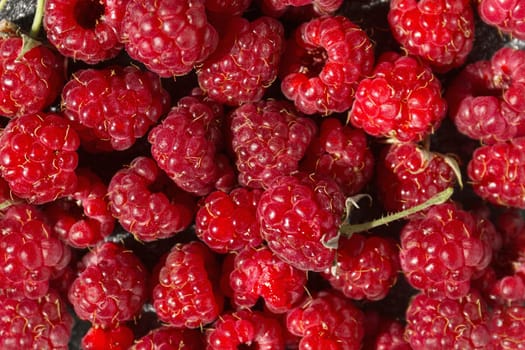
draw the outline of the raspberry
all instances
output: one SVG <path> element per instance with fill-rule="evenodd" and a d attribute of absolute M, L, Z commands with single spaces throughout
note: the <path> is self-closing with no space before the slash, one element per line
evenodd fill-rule
<path fill-rule="evenodd" d="M 518 39 L 525 40 L 525 2 L 522 0 L 505 1 L 485 0 L 481 0 L 477 5 L 478 12 L 481 19 L 486 23 L 495 27 L 500 31 Z"/>
<path fill-rule="evenodd" d="M 228 21 L 225 29 L 226 33 L 220 41 L 218 50 L 204 61 L 197 71 L 198 82 L 203 91 L 207 93 L 209 97 L 216 101 L 235 106 L 250 102 L 255 102 L 261 100 L 267 88 L 276 79 L 281 56 L 284 49 L 284 32 L 283 25 L 275 19 L 268 17 L 260 17 L 252 22 L 240 17 L 234 17 Z"/>
<path fill-rule="evenodd" d="M 68 313 L 66 305 L 55 291 L 50 291 L 35 300 L 22 297 L 13 297 L 0 293 L 0 303 L 2 307 L 0 310 L 0 348 L 5 350 L 28 349 L 46 349 L 65 350 L 69 349 L 68 344 L 72 331 L 74 320 L 72 316 Z"/>
<path fill-rule="evenodd" d="M 219 315 L 223 308 L 224 299 L 219 290 L 219 269 L 214 254 L 203 243 L 195 241 L 186 244 L 178 243 L 173 247 L 160 267 L 158 280 L 152 294 L 153 304 L 159 318 L 163 322 L 176 327 L 198 328 L 213 322 Z"/>
<path fill-rule="evenodd" d="M 271 187 L 264 191 L 259 201 L 257 212 L 257 219 L 260 225 L 262 235 L 269 247 L 277 256 L 293 266 L 301 270 L 323 271 L 331 266 L 336 255 L 336 250 L 325 244 L 337 236 L 344 209 L 344 196 L 336 183 L 328 178 L 322 178 L 315 175 L 298 174 L 294 176 L 280 176 L 273 182 Z"/>
<path fill-rule="evenodd" d="M 133 331 L 128 327 L 124 325 L 121 325 L 114 328 L 106 329 L 91 327 L 83 337 L 81 341 L 82 349 L 85 350 L 97 350 L 101 349 L 116 350 L 127 350 L 132 345 L 134 338 Z"/>
<path fill-rule="evenodd" d="M 176 187 L 166 174 L 161 171 L 154 160 L 143 156 L 138 156 L 128 166 L 116 172 L 109 183 L 108 190 L 109 209 L 118 220 L 122 227 L 134 235 L 136 239 L 146 242 L 170 237 L 186 228 L 191 224 L 196 205 L 195 200 L 192 196 Z"/>
<path fill-rule="evenodd" d="M 491 334 L 488 326 L 489 314 L 486 303 L 476 290 L 473 290 L 460 299 L 436 299 L 424 294 L 417 294 L 411 301 L 406 312 L 407 323 L 405 337 L 413 350 L 454 349 L 488 349 L 490 345 Z"/>
<path fill-rule="evenodd" d="M 401 235 L 400 261 L 402 269 L 409 283 L 414 287 L 435 298 L 446 298 L 456 299 L 464 297 L 469 292 L 471 281 L 475 274 L 486 268 L 490 262 L 492 257 L 491 239 L 495 234 L 495 229 L 491 222 L 477 217 L 450 202 L 432 206 L 422 217 L 412 217 L 402 230 Z"/>
<path fill-rule="evenodd" d="M 350 108 L 358 82 L 372 71 L 374 60 L 373 45 L 365 32 L 358 26 L 345 17 L 341 16 L 327 16 L 316 18 L 302 24 L 296 31 L 295 35 L 289 42 L 281 66 L 280 74 L 282 78 L 281 88 L 282 92 L 288 99 L 292 100 L 300 111 L 306 114 L 320 113 L 326 115 L 336 112 L 344 112 Z"/>
<path fill-rule="evenodd" d="M 98 151 L 124 150 L 130 148 L 138 138 L 144 136 L 152 125 L 156 124 L 160 117 L 169 111 L 170 97 L 168 93 L 161 85 L 160 79 L 153 73 L 141 70 L 134 66 L 113 66 L 105 69 L 86 69 L 75 72 L 62 91 L 62 107 L 65 116 L 73 122 L 81 138 L 84 148 L 93 152 Z"/>
<path fill-rule="evenodd" d="M 256 209 L 262 190 L 256 189 L 250 189 L 243 187 L 239 187 L 234 189 L 229 193 L 221 191 L 214 191 L 204 198 L 197 212 L 195 220 L 195 232 L 200 239 L 213 250 L 219 253 L 226 253 L 232 251 L 238 251 L 246 247 L 256 247 L 262 243 L 262 239 L 256 219 Z"/>
<path fill-rule="evenodd" d="M 121 50 L 123 46 L 120 42 L 120 25 L 124 15 L 127 0 L 103 0 L 99 1 L 87 0 L 47 0 L 45 4 L 43 25 L 49 42 L 54 45 L 62 55 L 91 64 L 107 60 L 116 56 Z"/>
<path fill-rule="evenodd" d="M 314 172 L 321 175 L 332 177 L 340 186 L 346 196 L 354 195 L 363 189 L 367 183 L 368 184 L 372 177 L 374 168 L 374 156 L 368 145 L 367 137 L 362 130 L 355 129 L 347 125 L 343 126 L 339 120 L 331 117 L 327 117 L 321 121 L 319 134 L 314 137 L 309 146 L 303 159 L 300 164 L 300 170 L 307 172 Z"/>
<path fill-rule="evenodd" d="M 291 333 L 301 337 L 299 344 L 299 349 L 341 349 L 356 350 L 361 348 L 364 332 L 363 324 L 364 320 L 364 314 L 348 299 L 334 292 L 322 291 L 307 300 L 301 305 L 288 312 L 286 320 L 287 328 Z"/>
<path fill-rule="evenodd" d="M 7 126 L 0 135 L 0 174 L 8 182 L 12 192 L 17 196 L 35 204 L 41 204 L 49 202 L 72 193 L 77 185 L 77 177 L 75 170 L 78 164 L 78 157 L 77 150 L 80 144 L 79 137 L 67 120 L 57 114 L 47 114 L 42 113 L 26 115 L 10 120 Z"/>
<path fill-rule="evenodd" d="M 295 306 L 301 301 L 304 294 L 307 277 L 306 273 L 295 268 L 289 264 L 279 259 L 271 250 L 264 246 L 257 248 L 249 248 L 245 249 L 236 255 L 234 260 L 233 269 L 229 276 L 229 280 L 233 295 L 232 300 L 235 306 L 239 308 L 252 308 L 257 302 L 261 296 L 264 301 L 265 307 L 273 313 L 283 313 L 288 311 Z"/>
<path fill-rule="evenodd" d="M 350 238 L 340 237 L 335 264 L 322 274 L 335 289 L 340 291 L 347 297 L 356 300 L 366 299 L 369 300 L 379 300 L 385 298 L 388 293 L 397 280 L 397 275 L 400 268 L 399 263 L 399 252 L 397 247 L 395 241 L 377 236 L 373 236 L 367 237 L 358 233 L 353 233 Z"/>
<path fill-rule="evenodd" d="M 185 347 L 188 349 L 205 349 L 204 337 L 199 330 L 180 328 L 166 326 L 162 326 L 152 330 L 142 337 L 136 340 L 129 350 L 159 350 L 164 348 L 169 349 L 184 349 Z"/>
<path fill-rule="evenodd" d="M 4 252 L 0 256 L 0 294 L 8 293 L 22 296 L 29 299 L 37 299 L 44 296 L 48 292 L 50 281 L 53 276 L 63 271 L 67 266 L 71 258 L 71 251 L 54 233 L 46 222 L 42 212 L 33 206 L 21 203 L 10 206 L 3 214 L 0 220 L 0 251 Z"/>
<path fill-rule="evenodd" d="M 230 314 L 223 314 L 206 333 L 208 350 L 233 350 L 241 348 L 245 345 L 260 349 L 285 350 L 285 344 L 282 327 L 278 320 L 264 315 L 261 311 L 241 310 Z"/>
<path fill-rule="evenodd" d="M 399 321 L 386 318 L 380 320 L 381 322 L 372 339 L 367 339 L 367 343 L 368 347 L 365 346 L 366 349 L 383 350 L 413 350 L 404 338 L 405 326 Z"/>
<path fill-rule="evenodd" d="M 208 23 L 205 10 L 205 0 L 162 0 L 158 1 L 146 0 L 129 0 L 122 24 L 122 40 L 125 44 L 125 48 L 130 57 L 145 64 L 147 68 L 163 77 L 179 76 L 189 73 L 195 65 L 201 63 L 216 49 L 219 39 L 218 34 L 214 27 Z"/>
<path fill-rule="evenodd" d="M 523 175 L 525 171 L 525 160 L 522 152 L 525 148 L 525 137 L 521 137 L 505 142 L 501 142 L 491 145 L 481 146 L 475 150 L 467 167 L 467 174 L 474 190 L 480 197 L 494 204 L 524 209 L 525 207 L 524 184 L 525 178 Z"/>
<path fill-rule="evenodd" d="M 121 323 L 132 319 L 139 313 L 146 299 L 148 290 L 146 285 L 147 273 L 142 263 L 134 253 L 123 246 L 112 242 L 103 242 L 97 246 L 83 257 L 77 277 L 70 286 L 68 297 L 77 315 L 81 319 L 90 321 L 94 326 L 105 328 L 115 327 Z"/>
<path fill-rule="evenodd" d="M 380 57 L 370 77 L 360 81 L 355 92 L 355 99 L 348 115 L 348 120 L 354 126 L 362 129 L 368 134 L 378 137 L 389 137 L 404 142 L 422 140 L 440 126 L 441 121 L 445 118 L 447 106 L 446 101 L 441 95 L 441 84 L 432 72 L 429 66 L 420 62 L 416 58 L 409 56 L 402 56 L 393 52 L 387 52 Z"/>
<path fill-rule="evenodd" d="M 0 115 L 10 117 L 41 112 L 51 104 L 59 94 L 65 79 L 65 70 L 64 61 L 61 56 L 51 49 L 19 33 L 19 29 L 3 19 L 0 23 Z"/>
<path fill-rule="evenodd" d="M 407 209 L 424 202 L 445 189 L 453 186 L 456 182 L 456 173 L 451 165 L 453 160 L 444 155 L 426 150 L 414 143 L 399 143 L 385 146 L 377 160 L 376 177 L 375 182 L 379 197 L 383 206 L 387 211 L 396 212 Z"/>
<path fill-rule="evenodd" d="M 333 14 L 340 8 L 343 3 L 343 0 L 262 0 L 261 6 L 263 13 L 266 13 L 274 17 L 278 17 L 284 14 L 285 11 L 291 7 L 311 7 L 312 11 L 316 16 L 329 15 Z"/>
<path fill-rule="evenodd" d="M 431 0 L 396 0 L 391 2 L 388 14 L 388 22 L 393 36 L 408 53 L 420 57 L 431 66 L 436 72 L 446 72 L 462 65 L 473 48 L 474 36 L 474 11 L 470 2 L 466 0 L 447 0 L 443 1 Z"/>
<path fill-rule="evenodd" d="M 494 350 L 521 350 L 525 349 L 525 307 L 521 305 L 516 305 L 514 306 L 499 306 L 490 314 L 490 331 L 492 335 L 492 346 Z"/>
<path fill-rule="evenodd" d="M 107 187 L 99 176 L 84 167 L 77 170 L 78 179 L 78 183 L 75 190 L 71 195 L 47 204 L 44 208 L 45 213 L 53 229 L 61 239 L 73 247 L 78 248 L 85 248 L 96 245 L 100 241 L 111 234 L 115 226 L 115 221 L 109 209 L 106 197 L 107 193 Z"/>
<path fill-rule="evenodd" d="M 220 152 L 222 147 L 222 115 L 215 110 L 213 104 L 202 100 L 195 96 L 185 96 L 179 100 L 177 106 L 173 107 L 165 119 L 151 130 L 148 136 L 148 140 L 151 145 L 151 152 L 158 165 L 181 189 L 199 196 L 207 195 L 214 190 L 224 177 L 230 178 L 233 171 L 227 161 Z"/>
<path fill-rule="evenodd" d="M 469 137 L 481 141 L 485 144 L 508 140 L 516 137 L 525 136 L 525 104 L 522 97 L 525 92 L 525 51 L 507 47 L 503 47 L 494 53 L 490 60 L 482 60 L 476 61 L 464 67 L 460 73 L 452 80 L 447 89 L 446 98 L 450 107 L 450 115 L 458 130 Z"/>
<path fill-rule="evenodd" d="M 236 159 L 237 169 L 239 173 L 238 180 L 241 185 L 253 188 L 267 188 L 275 178 L 281 175 L 288 175 L 299 169 L 299 162 L 303 157 L 317 129 L 314 122 L 296 111 L 292 104 L 286 101 L 274 100 L 265 100 L 255 103 L 248 103 L 235 109 L 230 116 L 231 120 L 232 146 Z"/>

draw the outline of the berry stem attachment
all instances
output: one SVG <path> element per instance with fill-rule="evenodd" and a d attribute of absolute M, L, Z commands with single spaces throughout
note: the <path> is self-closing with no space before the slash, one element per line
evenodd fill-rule
<path fill-rule="evenodd" d="M 359 232 L 366 231 L 389 223 L 409 216 L 432 206 L 444 203 L 451 197 L 454 191 L 453 187 L 450 187 L 437 194 L 426 201 L 420 204 L 399 212 L 393 213 L 371 221 L 359 224 L 352 224 L 346 223 L 340 226 L 340 234 L 349 236 L 354 233 Z"/>
<path fill-rule="evenodd" d="M 30 37 L 34 38 L 38 37 L 42 23 L 43 16 L 44 10 L 44 4 L 45 0 L 37 0 L 36 8 L 30 32 Z"/>

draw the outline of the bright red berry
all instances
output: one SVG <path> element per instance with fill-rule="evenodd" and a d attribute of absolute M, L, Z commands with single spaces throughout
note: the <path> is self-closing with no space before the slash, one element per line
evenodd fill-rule
<path fill-rule="evenodd" d="M 507 34 L 516 39 L 525 40 L 525 2 L 522 0 L 500 1 L 494 0 L 481 0 L 477 5 L 478 12 L 481 19 L 486 23 L 495 27 L 500 31 Z"/>
<path fill-rule="evenodd" d="M 142 337 L 136 340 L 129 350 L 160 350 L 166 348 L 166 350 L 172 349 L 176 350 L 185 348 L 190 349 L 204 349 L 205 347 L 204 335 L 200 330 L 174 327 L 168 326 L 161 326 L 152 330 Z"/>
<path fill-rule="evenodd" d="M 134 340 L 134 335 L 132 330 L 128 327 L 124 325 L 120 325 L 113 328 L 105 329 L 98 327 L 92 327 L 86 332 L 82 338 L 81 343 L 82 350 L 128 350 Z"/>
<path fill-rule="evenodd" d="M 495 350 L 521 350 L 525 349 L 525 307 L 522 305 L 514 305 L 508 306 L 502 305 L 497 307 L 490 313 L 490 332 L 492 336 L 492 348 Z"/>

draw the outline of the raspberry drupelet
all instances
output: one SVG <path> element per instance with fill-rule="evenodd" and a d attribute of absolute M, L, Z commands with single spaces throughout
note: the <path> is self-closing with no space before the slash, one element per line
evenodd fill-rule
<path fill-rule="evenodd" d="M 525 40 L 525 1 L 521 0 L 502 1 L 492 0 L 482 0 L 477 3 L 477 7 L 480 18 L 486 23 L 497 28 L 500 31 L 516 39 Z"/>

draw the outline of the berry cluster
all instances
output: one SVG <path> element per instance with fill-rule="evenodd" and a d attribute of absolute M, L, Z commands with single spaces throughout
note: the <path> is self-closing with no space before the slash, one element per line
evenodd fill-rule
<path fill-rule="evenodd" d="M 411 0 L 373 1 L 311 0 L 41 0 L 30 31 L 25 21 L 0 22 L 0 349 L 144 350 L 149 349 L 359 349 L 373 350 L 525 349 L 525 158 L 525 52 L 525 1 Z M 0 11 L 7 11 L 14 1 L 0 1 Z"/>

